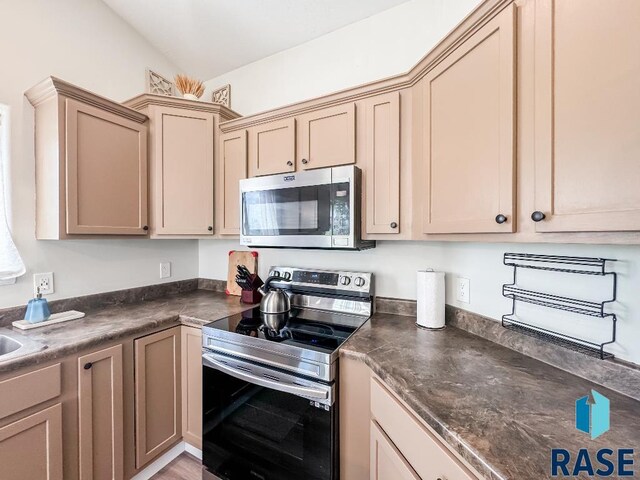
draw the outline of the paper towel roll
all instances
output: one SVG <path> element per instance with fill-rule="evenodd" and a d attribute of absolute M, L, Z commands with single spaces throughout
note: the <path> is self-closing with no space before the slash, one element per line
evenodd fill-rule
<path fill-rule="evenodd" d="M 417 324 L 422 327 L 434 329 L 444 328 L 445 324 L 445 279 L 444 272 L 439 272 L 431 270 L 417 271 Z"/>

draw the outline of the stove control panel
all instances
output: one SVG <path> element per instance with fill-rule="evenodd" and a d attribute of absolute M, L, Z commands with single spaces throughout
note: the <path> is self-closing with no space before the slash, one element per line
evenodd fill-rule
<path fill-rule="evenodd" d="M 289 267 L 272 267 L 268 276 L 275 276 L 291 282 L 274 282 L 281 286 L 285 286 L 290 285 L 298 289 L 304 290 L 305 287 L 327 289 L 336 293 L 353 294 L 372 296 L 374 295 L 373 274 L 368 272 L 356 272 L 304 269 Z"/>

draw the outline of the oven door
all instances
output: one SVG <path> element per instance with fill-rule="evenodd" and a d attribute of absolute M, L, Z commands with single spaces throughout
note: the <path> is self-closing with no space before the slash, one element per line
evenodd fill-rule
<path fill-rule="evenodd" d="M 334 387 L 304 379 L 220 354 L 205 352 L 203 356 L 203 463 L 208 472 L 224 480 L 337 480 L 337 416 Z"/>
<path fill-rule="evenodd" d="M 346 167 L 263 177 L 242 180 L 240 185 L 241 205 L 241 244 L 252 246 L 294 247 L 313 248 L 353 247 L 353 167 Z"/>

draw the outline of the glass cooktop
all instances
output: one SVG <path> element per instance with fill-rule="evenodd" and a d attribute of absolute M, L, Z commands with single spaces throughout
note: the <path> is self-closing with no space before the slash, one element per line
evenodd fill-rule
<path fill-rule="evenodd" d="M 293 308 L 289 314 L 278 314 L 264 315 L 260 312 L 259 306 L 241 313 L 206 324 L 206 328 L 228 332 L 274 342 L 292 345 L 299 347 L 328 352 L 333 352 L 356 330 L 366 321 L 367 317 L 312 310 L 299 309 Z"/>

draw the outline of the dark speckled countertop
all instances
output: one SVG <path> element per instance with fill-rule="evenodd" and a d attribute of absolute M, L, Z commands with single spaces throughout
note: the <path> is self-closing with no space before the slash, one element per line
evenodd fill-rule
<path fill-rule="evenodd" d="M 550 453 L 552 448 L 564 448 L 575 454 L 579 448 L 587 448 L 592 452 L 600 448 L 638 448 L 640 444 L 640 402 L 450 325 L 440 332 L 417 329 L 414 317 L 376 313 L 341 349 L 341 354 L 363 361 L 454 449 L 488 479 L 539 480 L 549 478 Z M 238 298 L 210 291 L 198 290 L 142 302 L 116 305 L 93 309 L 85 308 L 86 318 L 25 332 L 12 328 L 10 336 L 44 347 L 0 362 L 0 373 L 43 363 L 115 340 L 179 324 L 197 327 L 251 307 L 239 303 Z M 588 394 L 593 387 L 611 401 L 611 430 L 594 441 L 574 427 L 574 400 Z"/>
<path fill-rule="evenodd" d="M 14 338 L 29 345 L 29 353 L 0 360 L 0 373 L 47 362 L 59 358 L 114 340 L 148 332 L 160 327 L 182 324 L 199 327 L 215 320 L 243 311 L 252 307 L 241 303 L 238 298 L 211 291 L 198 290 L 192 292 L 169 296 L 159 299 L 135 303 L 115 305 L 96 309 L 82 309 L 87 315 L 82 319 L 26 331 L 11 328 L 9 334 Z"/>
<path fill-rule="evenodd" d="M 358 359 L 364 362 L 429 425 L 482 474 L 488 479 L 538 480 L 550 478 L 551 448 L 569 449 L 574 458 L 579 448 L 588 448 L 595 462 L 595 451 L 601 448 L 636 448 L 635 471 L 640 474 L 637 450 L 640 446 L 640 402 L 462 330 L 450 326 L 440 331 L 418 330 L 413 317 L 377 314 L 341 348 L 341 355 Z M 575 400 L 589 393 L 592 388 L 609 398 L 611 407 L 611 429 L 595 440 L 575 428 Z"/>

